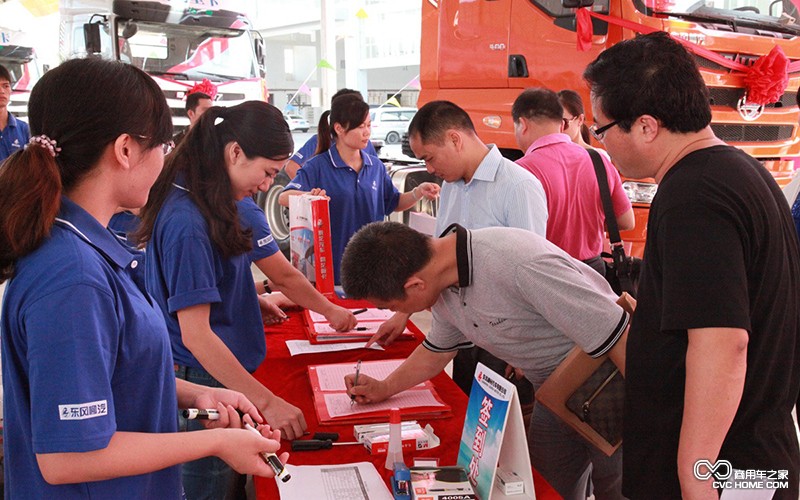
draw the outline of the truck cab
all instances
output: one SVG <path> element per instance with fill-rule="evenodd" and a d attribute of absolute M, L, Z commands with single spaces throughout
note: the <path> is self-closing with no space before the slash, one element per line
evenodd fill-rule
<path fill-rule="evenodd" d="M 11 74 L 12 95 L 8 107 L 8 111 L 27 122 L 27 107 L 30 91 L 41 76 L 41 70 L 37 60 L 35 50 L 24 42 L 21 33 L 0 28 L 0 62 Z"/>
<path fill-rule="evenodd" d="M 540 86 L 553 90 L 572 89 L 581 94 L 589 114 L 589 91 L 582 77 L 583 69 L 604 50 L 614 44 L 651 30 L 663 30 L 688 42 L 710 92 L 713 130 L 719 138 L 759 159 L 781 184 L 789 181 L 793 172 L 794 158 L 800 154 L 800 141 L 797 136 L 798 111 L 796 93 L 800 80 L 800 70 L 790 72 L 788 88 L 779 101 L 761 107 L 748 102 L 742 67 L 748 67 L 778 44 L 792 63 L 800 58 L 800 15 L 791 0 L 702 0 L 476 0 L 469 2 L 454 0 L 422 0 L 421 92 L 418 105 L 437 99 L 454 101 L 469 113 L 481 138 L 488 143 L 495 143 L 508 158 L 516 159 L 522 154 L 515 142 L 511 109 L 512 103 L 524 88 Z M 628 252 L 640 256 L 643 250 L 649 205 L 656 190 L 652 179 L 623 179 L 636 214 L 636 229 L 622 233 Z M 577 50 L 576 7 L 587 7 L 592 12 L 591 43 L 587 51 Z"/>
<path fill-rule="evenodd" d="M 214 0 L 153 0 L 149 1 L 117 0 L 104 2 L 68 0 L 62 3 L 62 57 L 67 58 L 92 54 L 134 65 L 149 74 L 163 90 L 173 115 L 173 123 L 177 131 L 189 126 L 189 121 L 184 109 L 186 92 L 203 79 L 209 79 L 218 89 L 215 105 L 232 106 L 248 100 L 267 100 L 263 41 L 257 31 L 251 29 L 251 24 L 243 12 L 235 10 L 236 3 Z"/>

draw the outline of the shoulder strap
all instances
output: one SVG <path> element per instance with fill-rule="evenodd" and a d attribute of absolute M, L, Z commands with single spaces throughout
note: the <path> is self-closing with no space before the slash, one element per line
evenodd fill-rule
<path fill-rule="evenodd" d="M 593 149 L 587 149 L 592 160 L 597 180 L 605 214 L 606 224 L 612 249 L 621 243 L 621 239 L 608 185 L 608 180 L 605 166 L 599 153 Z"/>

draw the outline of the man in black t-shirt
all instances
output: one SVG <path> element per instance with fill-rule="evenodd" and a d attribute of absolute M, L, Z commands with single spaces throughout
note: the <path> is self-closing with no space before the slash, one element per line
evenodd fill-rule
<path fill-rule="evenodd" d="M 800 453 L 791 413 L 800 391 L 800 252 L 790 212 L 777 184 L 759 162 L 716 139 L 710 127 L 709 95 L 690 53 L 663 31 L 623 42 L 603 52 L 583 73 L 592 90 L 593 133 L 604 145 L 623 175 L 633 178 L 654 177 L 660 186 L 651 206 L 638 302 L 627 343 L 623 483 L 623 493 L 631 499 L 717 498 L 722 489 L 744 486 L 775 490 L 773 498 L 798 500 Z"/>

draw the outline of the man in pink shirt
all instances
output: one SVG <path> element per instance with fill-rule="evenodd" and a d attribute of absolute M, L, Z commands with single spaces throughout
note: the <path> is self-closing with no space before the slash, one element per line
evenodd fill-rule
<path fill-rule="evenodd" d="M 586 149 L 572 142 L 569 136 L 561 132 L 564 126 L 563 111 L 556 92 L 542 88 L 530 88 L 522 92 L 511 107 L 516 139 L 525 156 L 516 162 L 533 173 L 542 183 L 547 198 L 548 214 L 546 238 L 575 258 L 585 262 L 603 275 L 604 265 L 600 256 L 603 246 L 605 217 L 597 180 L 591 158 Z M 601 155 L 604 162 L 615 212 L 620 230 L 633 229 L 635 222 L 631 204 L 623 189 L 619 174 L 605 155 Z"/>

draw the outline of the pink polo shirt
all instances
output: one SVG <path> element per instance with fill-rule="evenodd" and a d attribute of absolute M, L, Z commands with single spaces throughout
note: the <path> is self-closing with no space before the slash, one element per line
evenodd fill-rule
<path fill-rule="evenodd" d="M 567 134 L 557 133 L 544 136 L 535 141 L 517 163 L 533 173 L 541 182 L 547 198 L 548 216 L 546 237 L 573 257 L 582 260 L 590 259 L 600 254 L 603 246 L 605 218 L 597 181 L 591 158 L 584 148 L 572 142 Z M 631 209 L 631 204 L 623 189 L 619 174 L 605 154 L 601 154 L 605 165 L 615 214 L 619 216 Z"/>

